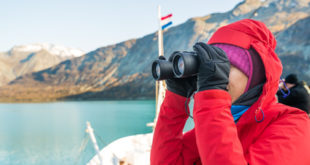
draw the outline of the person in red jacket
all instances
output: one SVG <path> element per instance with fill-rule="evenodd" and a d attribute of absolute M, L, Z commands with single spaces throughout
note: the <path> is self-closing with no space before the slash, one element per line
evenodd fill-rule
<path fill-rule="evenodd" d="M 214 165 L 290 165 L 294 164 L 305 165 L 310 165 L 310 121 L 306 113 L 298 109 L 281 104 L 276 101 L 276 94 L 282 70 L 282 64 L 274 51 L 276 46 L 276 41 L 273 35 L 262 22 L 246 19 L 222 27 L 215 32 L 207 44 L 203 43 L 195 43 L 194 48 L 200 63 L 197 78 L 193 77 L 181 79 L 172 79 L 166 80 L 168 89 L 155 127 L 151 152 L 151 165 L 191 165 L 195 164 Z M 183 134 L 183 130 L 187 117 L 188 101 L 197 87 L 197 92 L 194 96 L 194 103 L 193 116 L 195 128 Z"/>

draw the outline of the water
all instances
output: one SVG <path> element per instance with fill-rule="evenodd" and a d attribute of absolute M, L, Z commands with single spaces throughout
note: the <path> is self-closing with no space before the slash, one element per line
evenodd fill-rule
<path fill-rule="evenodd" d="M 151 128 L 146 126 L 147 122 L 152 122 L 154 118 L 155 101 L 94 101 L 90 102 L 69 102 L 14 104 L 0 104 L 0 165 L 10 164 L 19 165 L 25 164 L 46 165 L 56 165 L 54 164 L 69 165 L 84 164 L 90 160 L 95 154 L 90 141 L 87 142 L 88 137 L 85 132 L 86 126 L 86 121 L 90 121 L 95 131 L 96 137 L 100 148 L 121 137 L 137 134 L 153 132 Z M 193 124 L 187 124 L 186 130 L 191 128 Z"/>

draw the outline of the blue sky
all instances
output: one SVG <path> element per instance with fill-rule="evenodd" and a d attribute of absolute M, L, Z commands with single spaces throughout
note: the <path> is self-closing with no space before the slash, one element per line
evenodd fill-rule
<path fill-rule="evenodd" d="M 15 45 L 35 43 L 52 43 L 81 49 L 87 51 L 133 38 L 137 38 L 156 31 L 158 27 L 157 14 L 157 7 L 160 3 L 162 10 L 162 15 L 173 13 L 173 26 L 177 25 L 184 22 L 191 17 L 202 16 L 215 12 L 224 12 L 233 8 L 238 3 L 242 0 L 147 0 L 54 0 L 7 0 L 5 1 L 0 1 L 0 51 L 6 51 Z"/>

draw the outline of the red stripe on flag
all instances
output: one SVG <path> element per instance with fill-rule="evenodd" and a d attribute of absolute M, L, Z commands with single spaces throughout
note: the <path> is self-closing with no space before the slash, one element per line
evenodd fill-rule
<path fill-rule="evenodd" d="M 168 18 L 172 17 L 172 14 L 169 14 L 169 15 L 162 17 L 161 20 L 164 20 Z"/>

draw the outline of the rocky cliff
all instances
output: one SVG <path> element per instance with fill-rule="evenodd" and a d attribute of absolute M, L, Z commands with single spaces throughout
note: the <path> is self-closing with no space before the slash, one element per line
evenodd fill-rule
<path fill-rule="evenodd" d="M 310 23 L 310 17 L 300 20 L 290 27 L 277 35 L 278 45 L 276 51 L 280 56 L 283 66 L 283 78 L 290 73 L 294 73 L 298 74 L 299 78 L 302 80 L 306 80 L 309 85 L 310 79 Z"/>

